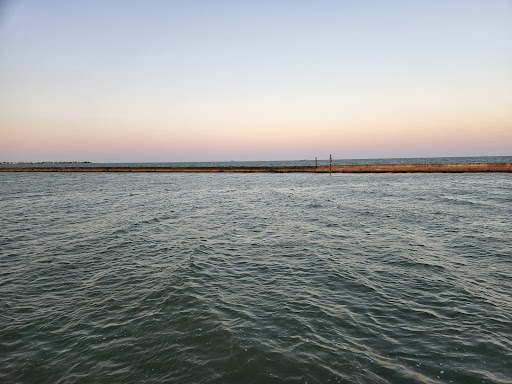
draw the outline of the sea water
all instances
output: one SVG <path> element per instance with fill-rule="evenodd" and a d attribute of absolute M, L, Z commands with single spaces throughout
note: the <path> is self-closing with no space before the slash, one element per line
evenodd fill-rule
<path fill-rule="evenodd" d="M 0 181 L 0 382 L 79 383 L 406 383 L 512 383 L 512 178 L 510 174 L 233 174 L 2 173 Z"/>
<path fill-rule="evenodd" d="M 228 167 L 248 167 L 291 166 L 304 166 L 329 165 L 329 159 L 321 158 L 316 159 L 291 160 L 267 161 L 237 161 L 233 160 L 229 161 L 199 162 L 165 162 L 125 163 L 81 162 L 75 163 L 68 162 L 10 163 L 0 163 L 0 168 L 5 167 L 59 167 L 63 166 L 80 167 L 139 167 L 143 166 L 152 167 Z M 512 156 L 480 156 L 476 157 L 439 157 L 417 158 L 385 158 L 363 159 L 333 159 L 333 165 L 347 165 L 351 164 L 358 165 L 381 164 L 435 164 L 458 163 L 495 163 L 512 162 Z"/>

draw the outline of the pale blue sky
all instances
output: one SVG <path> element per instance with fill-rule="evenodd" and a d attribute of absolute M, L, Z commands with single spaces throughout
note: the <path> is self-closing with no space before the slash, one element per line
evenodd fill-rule
<path fill-rule="evenodd" d="M 321 151 L 339 153 L 338 157 L 355 157 L 511 154 L 512 119 L 512 1 L 475 1 L 244 1 L 18 1 L 8 2 L 0 19 L 0 153 L 8 154 L 0 160 L 26 160 L 75 155 L 94 161 L 140 161 L 302 158 Z M 460 142 L 455 139 L 458 135 L 469 136 Z"/>

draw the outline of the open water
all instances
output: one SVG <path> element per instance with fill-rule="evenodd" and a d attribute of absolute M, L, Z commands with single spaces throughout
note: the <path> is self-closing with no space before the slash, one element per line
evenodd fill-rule
<path fill-rule="evenodd" d="M 65 162 L 53 163 L 0 163 L 0 167 L 49 167 L 62 166 L 85 167 L 131 166 L 166 167 L 208 167 L 247 166 L 251 167 L 264 166 L 302 166 L 329 165 L 329 159 L 311 159 L 305 160 L 265 161 L 239 161 L 207 162 L 164 162 L 142 163 L 92 163 L 88 162 L 70 163 Z M 360 159 L 333 159 L 333 165 L 360 164 L 425 164 L 468 163 L 491 163 L 512 162 L 512 156 L 479 156 L 477 157 L 441 157 L 419 158 L 404 158 Z"/>
<path fill-rule="evenodd" d="M 512 383 L 512 176 L 508 174 L 229 174 L 2 173 L 0 181 L 0 382 L 5 383 L 476 383 Z"/>

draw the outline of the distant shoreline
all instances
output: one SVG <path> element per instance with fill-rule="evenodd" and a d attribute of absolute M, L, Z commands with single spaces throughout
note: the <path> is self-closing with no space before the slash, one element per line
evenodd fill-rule
<path fill-rule="evenodd" d="M 17 162 L 13 161 L 9 162 L 4 161 L 0 163 L 0 164 L 15 165 L 36 165 L 57 164 L 91 164 L 91 162 L 89 161 L 49 161 L 29 162 L 23 161 Z"/>
<path fill-rule="evenodd" d="M 58 167 L 0 167 L 0 172 L 97 172 L 136 173 L 148 172 L 153 173 L 160 172 L 183 173 L 220 173 L 224 172 L 237 173 L 352 173 L 458 173 L 493 172 L 512 173 L 512 163 L 436 163 L 434 164 L 367 164 L 339 165 L 299 166 L 225 166 L 211 167 L 167 166 L 122 166 Z"/>

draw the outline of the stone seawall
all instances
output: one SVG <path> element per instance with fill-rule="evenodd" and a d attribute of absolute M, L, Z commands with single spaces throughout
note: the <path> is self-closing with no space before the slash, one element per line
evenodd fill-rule
<path fill-rule="evenodd" d="M 181 172 L 190 173 L 207 172 L 214 173 L 218 172 L 267 173 L 290 173 L 294 172 L 325 173 L 333 172 L 331 173 L 454 173 L 477 172 L 512 172 L 512 163 L 470 163 L 468 164 L 456 163 L 450 164 L 377 164 L 355 165 L 333 165 L 331 170 L 329 166 L 279 166 L 237 167 L 122 167 L 111 166 L 107 167 L 82 166 L 78 167 L 0 167 L 0 172 Z"/>

